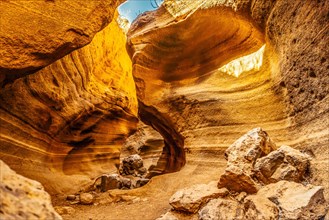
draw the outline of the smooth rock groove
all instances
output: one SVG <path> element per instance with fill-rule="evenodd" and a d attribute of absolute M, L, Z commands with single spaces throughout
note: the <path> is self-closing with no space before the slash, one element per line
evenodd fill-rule
<path fill-rule="evenodd" d="M 91 42 L 95 34 L 108 25 L 111 21 L 113 17 L 113 13 L 116 8 L 122 1 L 94 0 L 83 3 L 77 0 L 63 1 L 29 1 L 13 0 L 11 1 L 2 1 L 0 11 L 1 16 L 0 49 L 1 58 L 0 63 L 0 86 L 22 76 L 33 72 L 51 63 L 73 51 Z"/>
<path fill-rule="evenodd" d="M 0 90 L 0 127 L 1 131 L 0 142 L 0 157 L 14 169 L 26 176 L 40 181 L 50 191 L 69 191 L 74 192 L 77 185 L 91 181 L 89 177 L 96 177 L 103 173 L 115 172 L 120 163 L 119 158 L 121 147 L 129 134 L 136 130 L 137 124 L 137 101 L 135 87 L 131 72 L 131 62 L 124 48 L 125 44 L 124 34 L 114 19 L 112 23 L 94 37 L 93 41 L 87 46 L 77 50 L 37 72 L 19 79 Z"/>

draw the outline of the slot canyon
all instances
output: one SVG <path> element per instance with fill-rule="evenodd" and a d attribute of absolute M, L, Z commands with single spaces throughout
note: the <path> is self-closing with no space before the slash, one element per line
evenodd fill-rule
<path fill-rule="evenodd" d="M 138 13 L 131 23 L 117 10 L 126 0 L 43 0 L 37 1 L 1 0 L 0 6 L 0 219 L 77 219 L 96 220 L 100 219 L 173 220 L 202 219 L 314 219 L 329 220 L 329 0 L 174 0 L 150 1 L 154 10 Z"/>

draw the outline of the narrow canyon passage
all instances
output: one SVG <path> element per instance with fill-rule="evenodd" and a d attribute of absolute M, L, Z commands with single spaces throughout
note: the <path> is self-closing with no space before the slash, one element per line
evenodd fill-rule
<path fill-rule="evenodd" d="M 323 196 L 329 201 L 329 98 L 329 53 L 329 28 L 328 23 L 329 3 L 323 0 L 286 2 L 282 0 L 270 1 L 171 0 L 153 1 L 152 11 L 135 14 L 136 19 L 131 23 L 119 14 L 118 6 L 125 1 L 100 0 L 83 3 L 74 0 L 62 2 L 55 1 L 25 2 L 13 1 L 1 2 L 1 22 L 0 45 L 2 57 L 0 63 L 0 159 L 18 174 L 40 182 L 50 195 L 57 212 L 64 207 L 74 208 L 73 212 L 61 212 L 63 219 L 156 219 L 171 209 L 168 201 L 177 190 L 197 184 L 207 184 L 212 181 L 218 181 L 226 171 L 228 148 L 251 129 L 261 127 L 277 146 L 286 145 L 312 156 L 307 183 L 324 187 Z M 146 179 L 148 183 L 142 187 L 109 190 L 103 193 L 94 191 L 94 205 L 87 206 L 66 200 L 67 195 L 79 195 L 91 189 L 102 175 L 122 175 L 123 159 L 138 153 L 144 161 L 143 175 L 136 174 L 133 178 Z M 198 219 L 196 214 L 181 214 L 178 219 Z"/>

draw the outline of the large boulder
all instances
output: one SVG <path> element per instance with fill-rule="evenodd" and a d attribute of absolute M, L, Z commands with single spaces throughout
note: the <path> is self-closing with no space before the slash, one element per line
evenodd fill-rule
<path fill-rule="evenodd" d="M 212 182 L 207 185 L 205 184 L 198 184 L 191 187 L 182 189 L 178 191 L 171 197 L 169 202 L 172 207 L 176 210 L 179 211 L 183 211 L 191 213 L 196 213 L 199 209 L 200 207 L 206 203 L 211 199 L 222 197 L 227 195 L 228 194 L 228 190 L 224 188 L 220 189 L 219 190 L 216 186 L 216 182 Z"/>
<path fill-rule="evenodd" d="M 42 185 L 38 182 L 24 177 L 18 174 L 14 171 L 9 168 L 4 162 L 0 160 L 0 174 L 1 172 L 0 180 L 0 193 L 1 197 L 0 202 L 0 219 L 15 219 L 20 220 L 29 219 L 58 220 L 62 219 L 60 215 L 55 211 L 52 205 L 50 196 L 44 189 Z"/>
<path fill-rule="evenodd" d="M 256 175 L 259 180 L 266 184 L 277 182 L 281 180 L 286 180 L 298 182 L 302 181 L 306 175 L 309 168 L 310 160 L 310 156 L 288 146 L 283 145 L 277 150 L 272 152 L 266 156 L 258 159 L 255 164 L 254 169 Z"/>
<path fill-rule="evenodd" d="M 278 219 L 274 217 L 281 216 L 279 217 L 282 219 L 320 219 L 325 216 L 326 212 L 326 203 L 323 192 L 324 188 L 320 186 L 307 185 L 305 186 L 299 183 L 291 182 L 283 180 L 276 183 L 268 185 L 258 191 L 256 195 L 251 195 L 246 198 L 247 204 L 252 211 L 246 213 L 253 214 L 258 210 L 262 210 L 261 216 L 264 216 L 265 219 L 270 219 L 269 216 L 273 217 L 272 219 Z M 280 210 L 280 214 L 274 214 L 278 212 L 268 201 L 262 202 L 260 201 L 265 201 L 265 197 L 267 199 L 277 206 L 278 210 Z M 254 208 L 250 207 L 253 202 Z M 271 211 L 275 212 L 271 214 L 268 213 Z M 256 213 L 258 214 L 253 216 L 258 216 L 259 212 Z M 263 207 L 268 206 L 265 208 Z"/>
<path fill-rule="evenodd" d="M 238 220 L 239 219 L 243 219 L 243 206 L 236 201 L 235 200 L 219 198 L 218 199 L 214 199 L 212 200 L 204 207 L 199 211 L 199 219 L 202 220 L 215 220 L 230 219 L 234 219 Z"/>
<path fill-rule="evenodd" d="M 220 178 L 220 180 L 218 184 L 218 188 L 226 187 L 228 189 L 233 191 L 240 192 L 244 191 L 248 193 L 255 193 L 260 188 L 260 184 L 255 181 L 253 171 L 253 166 L 257 159 L 261 157 L 266 155 L 272 151 L 276 149 L 276 145 L 272 142 L 267 133 L 260 128 L 253 129 L 233 143 L 225 152 L 225 156 L 227 160 L 227 167 L 224 174 Z"/>

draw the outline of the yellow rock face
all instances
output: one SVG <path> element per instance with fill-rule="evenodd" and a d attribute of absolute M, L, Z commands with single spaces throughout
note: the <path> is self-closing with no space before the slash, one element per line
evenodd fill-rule
<path fill-rule="evenodd" d="M 114 20 L 109 26 L 96 35 L 91 44 L 68 55 L 34 74 L 18 79 L 12 84 L 8 85 L 0 91 L 1 109 L 0 121 L 1 131 L 0 143 L 1 147 L 0 155 L 7 163 L 24 175 L 43 181 L 59 177 L 66 181 L 65 177 L 72 182 L 67 185 L 48 181 L 47 187 L 67 188 L 79 179 L 73 174 L 86 175 L 93 177 L 103 172 L 112 172 L 116 170 L 116 166 L 119 162 L 120 148 L 128 134 L 136 129 L 137 119 L 137 101 L 135 87 L 131 73 L 132 64 L 125 49 L 125 35 Z M 40 173 L 35 173 L 36 169 Z"/>
<path fill-rule="evenodd" d="M 120 148 L 129 134 L 136 129 L 137 117 L 160 133 L 164 139 L 164 148 L 159 160 L 153 170 L 155 174 L 178 171 L 187 163 L 184 178 L 198 176 L 197 181 L 207 181 L 211 178 L 219 179 L 214 174 L 223 168 L 224 150 L 243 134 L 255 127 L 262 127 L 278 145 L 286 144 L 303 150 L 312 150 L 316 158 L 313 169 L 315 184 L 328 186 L 327 175 L 328 159 L 328 61 L 328 22 L 329 2 L 324 0 L 304 2 L 300 1 L 236 0 L 166 0 L 158 10 L 141 15 L 127 33 L 127 39 L 115 21 L 96 35 L 91 43 L 54 62 L 58 58 L 90 41 L 94 33 L 105 27 L 113 13 L 106 13 L 120 3 L 97 1 L 76 4 L 72 1 L 21 2 L 21 9 L 13 10 L 20 7 L 9 0 L 3 3 L 1 21 L 6 20 L 18 33 L 6 26 L 1 26 L 0 42 L 3 58 L 0 62 L 0 80 L 4 82 L 0 92 L 0 157 L 14 169 L 22 174 L 40 181 L 50 190 L 75 191 L 79 184 L 104 172 L 108 173 L 115 172 L 119 161 Z M 227 74 L 228 69 L 222 69 L 226 64 L 241 63 L 238 59 L 257 51 L 265 44 L 262 66 L 255 68 L 244 68 L 238 77 Z M 26 28 L 17 17 L 30 18 L 40 5 L 47 6 Z M 72 14 L 68 16 L 63 8 L 71 8 Z M 179 184 L 187 183 L 177 174 Z M 158 182 L 170 183 L 165 177 Z M 31 74 L 36 68 L 47 66 Z"/>
<path fill-rule="evenodd" d="M 243 11 L 235 11 L 232 7 L 228 7 L 224 4 L 216 4 L 200 5 L 196 8 L 192 5 L 180 10 L 182 2 L 175 4 L 168 1 L 155 12 L 150 12 L 140 17 L 137 22 L 133 23 L 128 34 L 128 44 L 133 63 L 133 74 L 135 78 L 137 89 L 137 94 L 141 102 L 140 110 L 154 108 L 158 110 L 153 112 L 158 116 L 157 123 L 170 124 L 172 129 L 183 137 L 174 139 L 184 140 L 185 148 L 192 150 L 193 154 L 187 155 L 187 161 L 212 160 L 216 160 L 217 154 L 233 142 L 240 133 L 254 127 L 261 126 L 270 131 L 286 126 L 284 96 L 282 89 L 278 88 L 276 80 L 272 78 L 271 68 L 275 68 L 276 62 L 270 61 L 271 56 L 269 48 L 265 53 L 261 67 L 248 69 L 237 78 L 224 73 L 223 66 L 234 60 L 257 51 L 265 44 L 264 35 L 252 21 L 250 17 Z M 171 158 L 181 154 L 181 160 L 184 160 L 184 155 L 179 153 L 176 146 L 168 148 L 167 158 L 162 160 L 166 167 L 164 171 L 180 169 L 176 162 L 170 165 Z M 140 114 L 142 120 L 149 120 L 150 114 Z M 164 131 L 164 136 L 172 136 L 173 131 Z M 153 119 L 152 126 L 156 123 Z"/>
<path fill-rule="evenodd" d="M 153 109 L 154 114 L 158 115 L 158 129 L 163 124 L 170 124 L 174 131 L 183 137 L 186 159 L 189 164 L 208 168 L 198 172 L 205 173 L 207 169 L 211 170 L 218 162 L 223 150 L 237 139 L 244 132 L 255 127 L 263 127 L 277 144 L 288 144 L 297 148 L 314 152 L 317 161 L 314 167 L 316 184 L 325 184 L 329 187 L 325 171 L 329 164 L 327 141 L 329 137 L 328 126 L 328 53 L 328 28 L 324 24 L 328 22 L 329 3 L 325 1 L 312 2 L 301 6 L 301 2 L 271 1 L 223 1 L 219 0 L 209 1 L 180 1 L 168 0 L 156 11 L 147 13 L 139 17 L 137 22 L 133 23 L 128 34 L 128 49 L 133 61 L 133 74 L 135 78 L 138 97 L 141 103 L 139 107 L 141 113 L 144 109 Z M 242 57 L 258 50 L 266 43 L 262 66 L 242 73 L 237 77 L 227 75 L 221 67 Z M 165 171 L 169 168 L 178 169 L 177 163 L 169 165 L 173 157 L 177 159 L 181 155 L 181 160 L 185 159 L 177 150 L 177 146 L 165 149 L 169 152 L 162 165 Z M 141 119 L 149 122 L 150 114 L 141 115 Z"/>
<path fill-rule="evenodd" d="M 27 74 L 47 65 L 64 56 L 70 52 L 87 44 L 91 41 L 95 34 L 111 22 L 114 10 L 123 1 L 97 0 L 93 0 L 86 2 L 75 0 L 54 1 L 56 0 L 34 1 L 9 0 L 11 1 L 1 1 L 0 14 L 0 52 L 1 56 L 0 65 L 0 84 L 6 74 L 6 82 Z"/>

